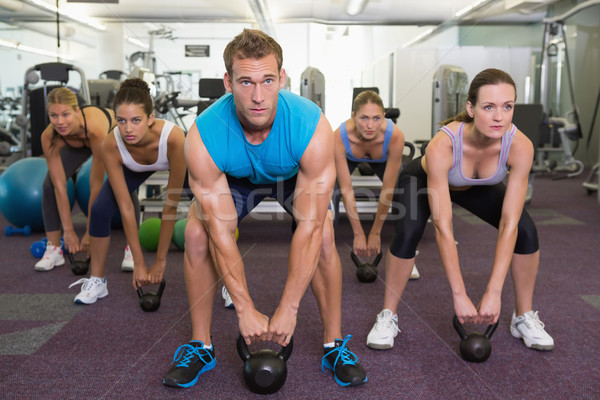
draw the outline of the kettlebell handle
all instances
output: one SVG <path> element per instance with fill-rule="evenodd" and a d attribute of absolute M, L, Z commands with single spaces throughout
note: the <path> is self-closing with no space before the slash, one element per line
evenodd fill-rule
<path fill-rule="evenodd" d="M 484 334 L 490 340 L 495 331 L 498 326 L 498 324 L 499 320 L 494 324 L 492 324 L 488 326 Z"/>
<path fill-rule="evenodd" d="M 467 339 L 468 335 L 465 330 L 463 326 L 459 321 L 457 316 L 455 315 L 454 314 L 453 323 L 454 327 L 462 340 Z M 494 324 L 492 324 L 488 325 L 484 334 L 488 339 L 490 339 L 498 326 L 499 320 Z"/>
<path fill-rule="evenodd" d="M 351 258 L 355 265 L 358 267 L 367 263 L 362 262 L 358 257 L 352 250 L 351 252 Z M 372 266 L 377 267 L 380 262 L 382 258 L 382 254 L 380 251 L 376 257 L 373 262 Z"/>
<path fill-rule="evenodd" d="M 351 252 L 351 258 L 353 262 L 356 266 L 356 267 L 360 267 L 362 264 L 362 263 L 359 259 L 357 255 L 352 251 Z"/>
<path fill-rule="evenodd" d="M 247 361 L 253 355 L 249 350 L 244 338 L 240 333 L 238 336 L 236 343 L 236 347 L 239 355 L 242 361 Z M 292 352 L 293 348 L 293 336 L 292 336 L 287 346 L 283 346 L 279 352 L 278 351 L 278 356 L 282 358 L 285 362 L 288 360 Z"/>
<path fill-rule="evenodd" d="M 160 298 L 162 296 L 165 286 L 166 283 L 164 278 L 163 278 L 160 283 L 157 294 Z"/>
<path fill-rule="evenodd" d="M 288 360 L 292 352 L 293 348 L 293 336 L 292 336 L 287 346 L 283 346 L 281 349 L 278 354 L 284 361 Z"/>
<path fill-rule="evenodd" d="M 373 262 L 373 266 L 377 267 L 380 262 L 382 258 L 382 254 L 380 251 Z"/>
<path fill-rule="evenodd" d="M 463 340 L 467 339 L 468 336 L 463 326 L 459 321 L 457 316 L 455 314 L 453 320 L 453 325 L 461 340 Z"/>
<path fill-rule="evenodd" d="M 162 279 L 160 285 L 156 294 L 159 298 L 162 297 L 162 296 L 166 283 L 165 279 Z M 137 286 L 137 291 L 136 289 L 139 298 L 142 298 L 144 294 L 141 286 Z"/>
<path fill-rule="evenodd" d="M 236 343 L 237 350 L 239 355 L 242 360 L 242 361 L 246 361 L 251 357 L 251 353 L 250 353 L 247 345 L 241 333 L 238 336 Z"/>

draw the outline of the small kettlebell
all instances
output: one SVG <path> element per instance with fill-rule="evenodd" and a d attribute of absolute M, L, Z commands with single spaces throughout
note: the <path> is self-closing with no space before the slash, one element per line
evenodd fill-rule
<path fill-rule="evenodd" d="M 241 333 L 237 339 L 237 350 L 240 357 L 244 362 L 243 371 L 243 378 L 248 388 L 253 392 L 259 394 L 271 394 L 276 392 L 281 389 L 285 382 L 287 377 L 287 369 L 286 362 L 292 353 L 293 347 L 293 336 L 290 340 L 289 344 L 277 352 L 270 349 L 263 349 L 250 353 L 247 345 Z"/>
<path fill-rule="evenodd" d="M 83 275 L 87 274 L 88 270 L 89 270 L 90 258 L 84 259 L 85 260 L 80 260 L 74 259 L 72 254 L 68 252 L 67 251 L 67 255 L 71 264 L 71 268 L 73 273 L 76 275 Z"/>
<path fill-rule="evenodd" d="M 357 268 L 356 275 L 359 281 L 365 283 L 370 283 L 375 281 L 378 275 L 377 267 L 382 257 L 382 253 L 378 254 L 372 264 L 361 261 L 355 253 L 351 251 L 351 258 Z"/>
<path fill-rule="evenodd" d="M 488 326 L 484 334 L 477 332 L 467 334 L 464 328 L 455 314 L 453 321 L 454 327 L 461 339 L 459 348 L 462 356 L 466 361 L 475 362 L 485 362 L 491 354 L 492 350 L 491 342 L 490 340 L 498 325 L 498 321 L 494 324 Z"/>
<path fill-rule="evenodd" d="M 164 279 L 163 279 L 160 284 L 158 291 L 155 293 L 153 292 L 144 294 L 142 288 L 140 287 L 137 288 L 137 293 L 140 300 L 140 305 L 143 310 L 147 312 L 152 312 L 156 311 L 160 307 L 160 303 L 163 291 L 166 283 Z"/>

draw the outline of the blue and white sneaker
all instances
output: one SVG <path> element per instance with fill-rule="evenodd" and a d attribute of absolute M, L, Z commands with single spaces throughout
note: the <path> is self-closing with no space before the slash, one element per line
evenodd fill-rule
<path fill-rule="evenodd" d="M 201 374 L 214 368 L 216 364 L 214 352 L 214 348 L 205 350 L 203 341 L 195 341 L 193 340 L 188 343 L 180 346 L 176 351 L 172 362 L 171 367 L 163 379 L 163 384 L 167 386 L 181 388 L 187 388 L 196 384 Z"/>
<path fill-rule="evenodd" d="M 340 385 L 345 387 L 350 386 L 356 386 L 367 382 L 367 378 L 365 370 L 358 362 L 356 355 L 345 346 L 352 335 L 347 335 L 344 340 L 336 339 L 334 347 L 329 347 L 324 349 L 324 355 L 322 359 L 322 371 L 326 373 L 326 368 L 332 371 L 336 382 Z"/>

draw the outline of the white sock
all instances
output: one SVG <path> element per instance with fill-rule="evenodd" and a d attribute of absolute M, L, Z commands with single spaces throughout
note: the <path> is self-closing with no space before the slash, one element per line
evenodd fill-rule
<path fill-rule="evenodd" d="M 335 347 L 335 342 L 336 341 L 324 344 L 324 348 L 330 348 Z"/>

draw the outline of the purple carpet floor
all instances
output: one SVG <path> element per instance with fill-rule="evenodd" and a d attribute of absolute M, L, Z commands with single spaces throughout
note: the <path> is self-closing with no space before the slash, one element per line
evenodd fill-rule
<path fill-rule="evenodd" d="M 582 185 L 583 177 L 555 181 L 545 176 L 536 177 L 533 201 L 527 207 L 538 227 L 542 256 L 533 303 L 557 345 L 550 353 L 528 349 L 509 334 L 508 325 L 515 305 L 510 275 L 504 286 L 500 324 L 492 339 L 493 351 L 487 363 L 475 364 L 462 360 L 458 352 L 459 338 L 452 326 L 453 309 L 449 287 L 441 264 L 430 225 L 425 232 L 416 261 L 422 279 L 409 282 L 398 310 L 401 331 L 392 350 L 377 351 L 367 348 L 364 341 L 383 303 L 384 277 L 382 260 L 380 279 L 370 284 L 358 283 L 350 256 L 351 228 L 344 216 L 336 228 L 336 240 L 343 266 L 343 333 L 352 335 L 349 345 L 368 373 L 368 382 L 360 387 L 342 388 L 335 383 L 330 373 L 321 372 L 322 330 L 316 302 L 309 288 L 301 304 L 295 336 L 295 348 L 288 362 L 288 377 L 285 386 L 277 393 L 266 397 L 249 392 L 242 379 L 242 363 L 234 347 L 238 331 L 235 311 L 224 308 L 220 294 L 215 300 L 212 333 L 217 359 L 217 368 L 201 376 L 196 386 L 185 390 L 166 387 L 161 382 L 177 347 L 190 339 L 191 331 L 182 267 L 183 252 L 171 246 L 165 278 L 167 282 L 160 309 L 154 313 L 143 313 L 131 284 L 131 274 L 119 271 L 125 242 L 122 230 L 113 230 L 107 272 L 109 295 L 90 306 L 75 305 L 72 300 L 81 287 L 67 288 L 77 278 L 66 265 L 45 273 L 33 271 L 35 260 L 29 250 L 31 243 L 42 238 L 44 233 L 0 238 L 0 399 L 244 399 L 248 398 L 321 399 L 600 399 L 600 207 L 596 195 L 588 195 Z M 258 309 L 272 316 L 284 285 L 291 230 L 289 218 L 262 216 L 273 221 L 249 219 L 241 223 L 239 245 L 246 267 L 248 284 Z M 496 231 L 457 207 L 454 225 L 463 274 L 469 295 L 476 304 L 483 292 L 491 269 Z M 386 251 L 392 234 L 392 223 L 387 221 L 381 238 Z M 76 227 L 81 234 L 85 220 L 79 214 Z M 9 223 L 0 217 L 1 233 Z M 146 252 L 147 263 L 151 263 L 155 254 Z"/>

